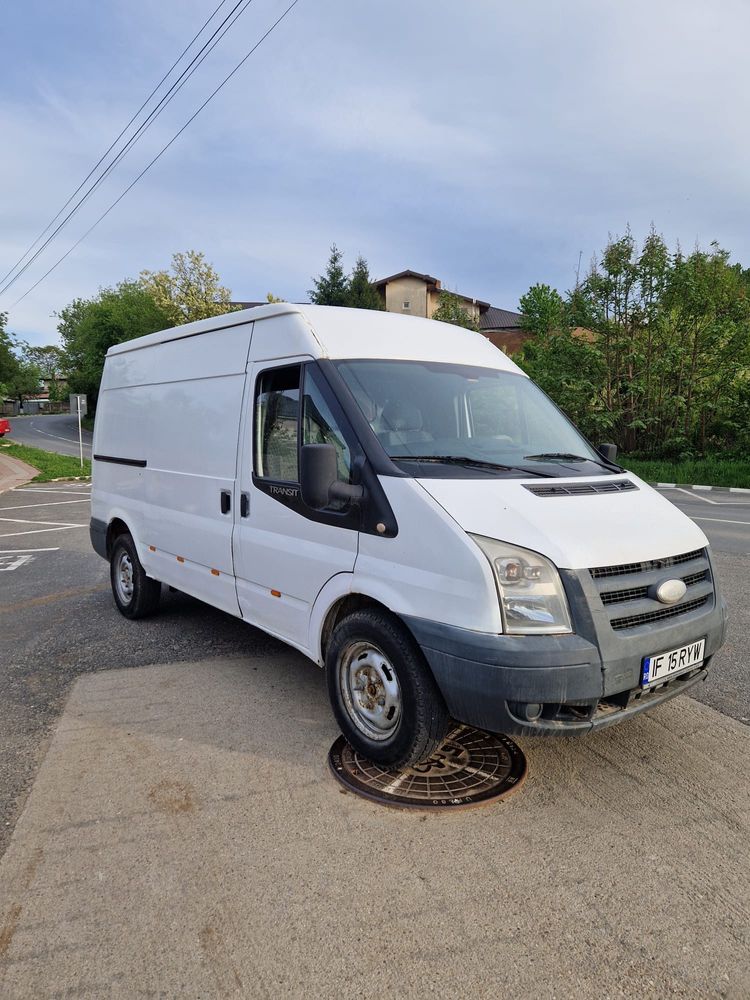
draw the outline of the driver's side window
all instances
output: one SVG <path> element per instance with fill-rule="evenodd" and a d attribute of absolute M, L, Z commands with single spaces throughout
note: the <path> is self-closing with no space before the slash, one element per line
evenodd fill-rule
<path fill-rule="evenodd" d="M 351 482 L 351 453 L 343 434 L 328 405 L 318 384 L 314 370 L 310 366 L 305 372 L 302 423 L 302 444 L 331 444 L 336 450 L 338 480 L 347 483 Z"/>
<path fill-rule="evenodd" d="M 298 444 L 300 365 L 269 369 L 259 375 L 256 384 L 255 415 L 255 472 L 258 477 L 279 481 L 295 483 L 299 482 L 298 465 Z"/>

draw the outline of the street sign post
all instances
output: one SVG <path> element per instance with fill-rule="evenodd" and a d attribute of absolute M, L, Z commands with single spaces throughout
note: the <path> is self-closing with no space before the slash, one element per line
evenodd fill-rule
<path fill-rule="evenodd" d="M 84 464 L 83 455 L 82 428 L 81 420 L 87 413 L 87 396 L 84 394 L 70 394 L 69 398 L 70 402 L 70 413 L 77 413 L 79 438 L 80 465 L 82 469 Z"/>

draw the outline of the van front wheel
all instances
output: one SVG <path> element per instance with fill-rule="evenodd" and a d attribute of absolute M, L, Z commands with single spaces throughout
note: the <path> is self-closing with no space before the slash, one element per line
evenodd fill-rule
<path fill-rule="evenodd" d="M 447 709 L 419 647 L 401 622 L 392 615 L 373 609 L 366 609 L 352 614 L 341 621 L 334 630 L 326 654 L 326 671 L 329 695 L 336 719 L 344 735 L 355 750 L 371 761 L 389 767 L 406 767 L 428 758 L 445 738 L 449 723 Z"/>
<path fill-rule="evenodd" d="M 110 576 L 113 595 L 118 610 L 128 619 L 139 619 L 154 614 L 159 607 L 161 584 L 147 576 L 140 563 L 132 537 L 128 534 L 123 534 L 117 537 L 113 545 L 110 561 Z"/>

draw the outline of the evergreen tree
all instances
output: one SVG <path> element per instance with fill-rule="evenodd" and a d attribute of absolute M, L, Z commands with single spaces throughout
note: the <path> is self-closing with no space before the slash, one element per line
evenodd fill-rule
<path fill-rule="evenodd" d="M 353 268 L 349 282 L 347 301 L 347 305 L 354 308 L 377 310 L 384 310 L 383 300 L 377 289 L 370 279 L 368 264 L 363 256 L 359 255 Z"/>
<path fill-rule="evenodd" d="M 330 256 L 325 272 L 317 278 L 312 278 L 314 288 L 308 291 L 312 303 L 320 305 L 341 306 L 348 305 L 349 282 L 344 272 L 342 265 L 343 254 L 334 243 L 331 248 Z"/>

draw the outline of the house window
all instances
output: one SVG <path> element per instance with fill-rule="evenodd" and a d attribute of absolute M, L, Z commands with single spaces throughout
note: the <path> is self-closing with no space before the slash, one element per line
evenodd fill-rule
<path fill-rule="evenodd" d="M 403 300 L 402 308 L 405 310 L 410 310 L 411 304 L 409 300 L 405 300 L 404 302 Z"/>

